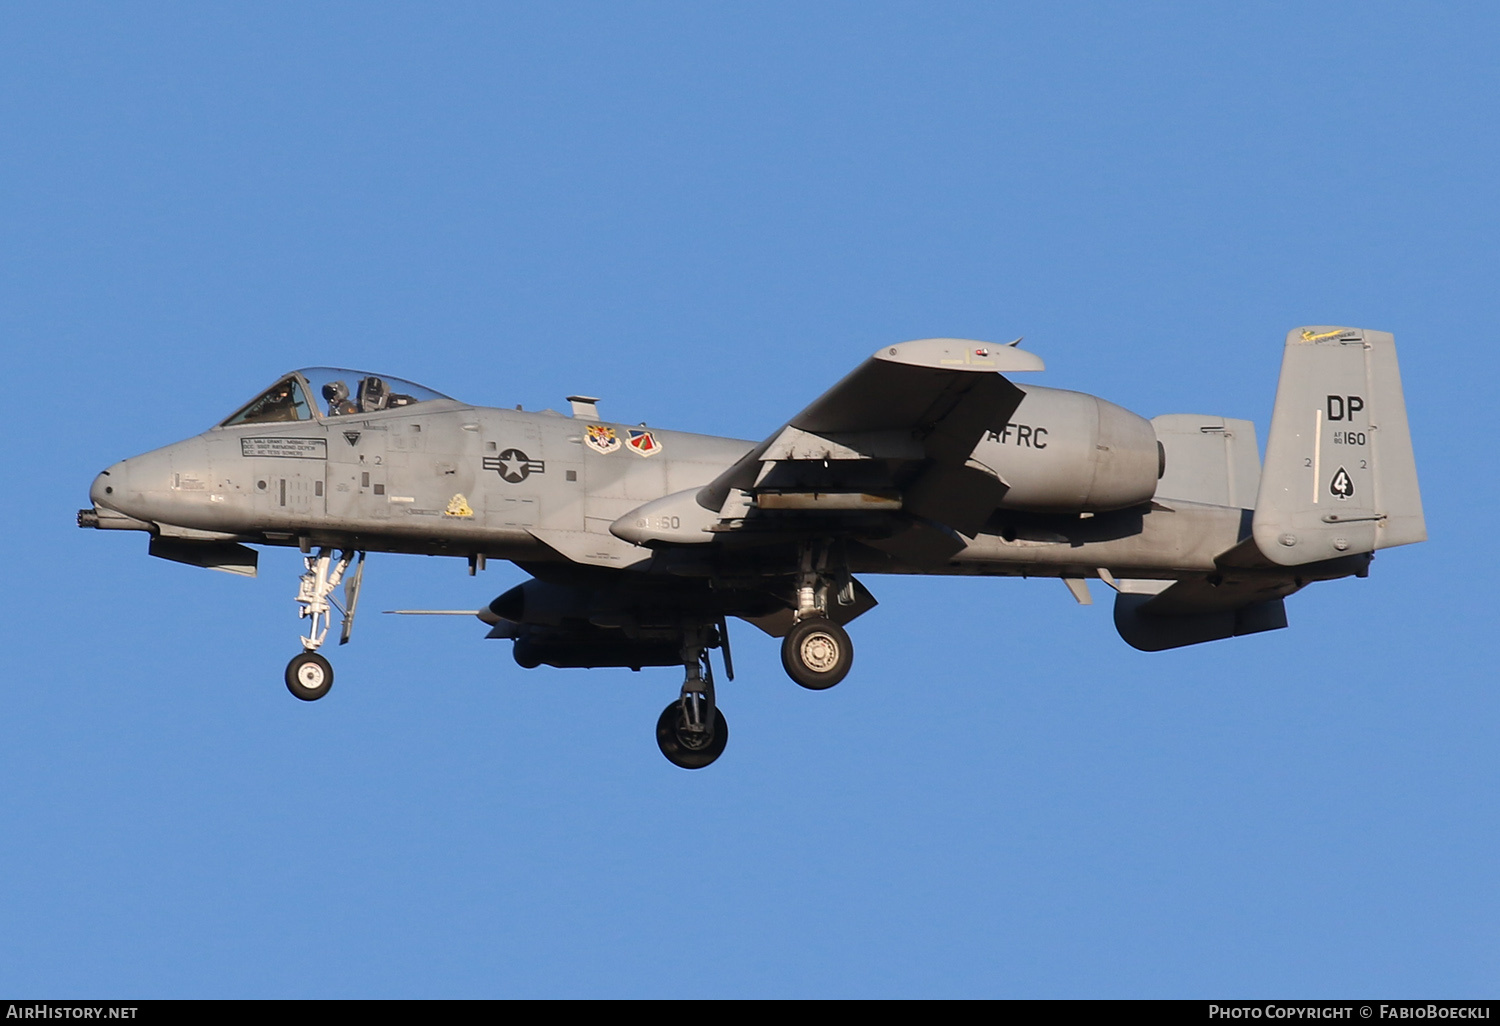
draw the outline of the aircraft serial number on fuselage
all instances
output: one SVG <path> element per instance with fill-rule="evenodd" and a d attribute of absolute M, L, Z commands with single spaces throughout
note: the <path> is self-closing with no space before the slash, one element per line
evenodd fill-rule
<path fill-rule="evenodd" d="M 1340 445 L 1353 445 L 1362 446 L 1367 444 L 1367 437 L 1364 432 L 1354 431 L 1335 431 L 1333 434 L 1333 443 Z"/>

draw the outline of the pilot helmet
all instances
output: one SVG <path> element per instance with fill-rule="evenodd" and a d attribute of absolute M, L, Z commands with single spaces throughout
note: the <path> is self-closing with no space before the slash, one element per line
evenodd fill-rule
<path fill-rule="evenodd" d="M 329 403 L 338 403 L 347 399 L 349 394 L 348 386 L 341 380 L 336 380 L 323 385 L 321 390 L 323 398 Z"/>

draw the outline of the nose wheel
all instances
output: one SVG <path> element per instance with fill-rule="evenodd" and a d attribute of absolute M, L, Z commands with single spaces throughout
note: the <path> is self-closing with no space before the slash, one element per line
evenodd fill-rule
<path fill-rule="evenodd" d="M 711 725 L 705 724 L 695 730 L 690 720 L 690 710 L 684 710 L 684 700 L 680 699 L 667 706 L 658 721 L 656 732 L 659 747 L 663 755 L 676 766 L 687 769 L 703 768 L 714 762 L 724 752 L 728 739 L 727 722 L 722 712 L 714 707 Z"/>
<path fill-rule="evenodd" d="M 328 693 L 333 682 L 333 670 L 328 660 L 317 652 L 305 651 L 292 658 L 286 669 L 285 681 L 289 691 L 295 697 L 304 701 L 315 701 Z"/>

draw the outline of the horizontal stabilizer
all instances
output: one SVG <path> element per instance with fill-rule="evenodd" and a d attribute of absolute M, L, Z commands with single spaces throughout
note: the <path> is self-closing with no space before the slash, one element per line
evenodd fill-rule
<path fill-rule="evenodd" d="M 1114 611 L 1115 625 L 1122 638 L 1133 647 L 1142 651 L 1154 652 L 1287 627 L 1287 622 L 1283 600 L 1276 598 L 1237 608 L 1203 612 L 1191 615 L 1155 615 L 1146 610 L 1156 599 L 1147 595 L 1121 593 L 1116 596 Z"/>
<path fill-rule="evenodd" d="M 1283 598 L 1298 590 L 1307 582 L 1276 567 L 1262 569 L 1225 567 L 1222 571 L 1175 580 L 1116 580 L 1101 569 L 1100 576 L 1118 590 L 1113 615 L 1118 632 L 1131 646 L 1143 651 L 1157 651 L 1287 627 Z"/>

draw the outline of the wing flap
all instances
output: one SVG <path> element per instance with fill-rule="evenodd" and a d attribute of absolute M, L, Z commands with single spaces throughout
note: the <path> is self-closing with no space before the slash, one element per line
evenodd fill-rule
<path fill-rule="evenodd" d="M 994 471 L 976 460 L 970 459 L 961 464 L 935 462 L 926 468 L 904 493 L 904 508 L 911 514 L 946 525 L 961 533 L 972 537 L 978 533 L 987 519 L 998 507 L 1009 488 Z"/>

